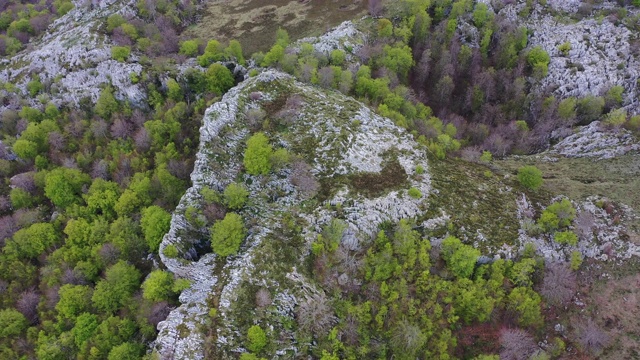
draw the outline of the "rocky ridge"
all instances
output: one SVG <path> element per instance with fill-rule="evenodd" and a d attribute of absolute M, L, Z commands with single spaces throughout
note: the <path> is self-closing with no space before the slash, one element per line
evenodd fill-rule
<path fill-rule="evenodd" d="M 205 335 L 199 329 L 209 321 L 209 303 L 213 300 L 218 303 L 215 338 L 218 358 L 227 358 L 242 348 L 244 326 L 251 318 L 246 309 L 238 309 L 249 288 L 264 287 L 272 294 L 271 325 L 287 340 L 279 346 L 279 353 L 295 354 L 296 344 L 291 334 L 282 325 L 283 319 L 293 319 L 296 305 L 305 294 L 318 292 L 300 267 L 310 250 L 310 245 L 329 222 L 338 217 L 347 223 L 341 246 L 352 250 L 371 240 L 380 222 L 395 221 L 420 214 L 430 190 L 429 173 L 417 175 L 414 168 L 420 166 L 427 170 L 425 149 L 389 120 L 376 115 L 364 105 L 338 93 L 325 91 L 296 82 L 288 75 L 274 71 L 266 71 L 229 91 L 222 100 L 207 110 L 201 130 L 200 148 L 191 178 L 194 185 L 186 193 L 172 217 L 171 228 L 160 246 L 161 259 L 168 269 L 177 275 L 191 280 L 192 286 L 180 296 L 181 306 L 173 311 L 159 326 L 160 333 L 155 346 L 162 358 L 189 359 L 203 359 Z M 303 209 L 300 204 L 309 203 L 308 195 L 291 183 L 292 169 L 285 167 L 267 176 L 252 176 L 241 173 L 244 142 L 250 133 L 245 115 L 249 109 L 264 108 L 269 109 L 293 97 L 298 98 L 295 110 L 287 115 L 287 132 L 267 131 L 273 145 L 285 148 L 309 165 L 311 174 L 324 186 L 332 188 L 325 200 Z M 202 207 L 201 189 L 209 188 L 221 191 L 226 185 L 240 178 L 251 193 L 249 204 L 240 213 L 248 222 L 249 235 L 237 256 L 221 259 L 212 254 L 207 254 L 196 260 L 188 260 L 186 256 L 197 243 L 208 237 L 206 232 L 190 223 L 185 214 L 187 207 Z M 360 189 L 348 185 L 348 178 L 360 174 L 377 176 L 390 162 L 400 167 L 396 169 L 405 173 L 399 183 L 374 195 L 362 193 Z M 301 236 L 284 236 L 287 230 L 282 220 L 285 214 L 295 214 L 295 221 L 301 228 Z M 170 244 L 181 250 L 179 258 L 168 258 L 163 252 Z M 415 187 L 423 194 L 417 199 L 406 195 L 407 187 Z M 273 122 L 284 113 L 282 108 L 266 116 Z M 333 179 L 345 179 L 346 183 L 333 183 Z"/>
<path fill-rule="evenodd" d="M 102 86 L 112 84 L 116 91 L 116 97 L 123 100 L 128 100 L 135 104 L 142 104 L 147 97 L 140 85 L 133 84 L 130 79 L 130 74 L 140 75 L 143 66 L 135 62 L 136 58 L 133 54 L 128 63 L 122 63 L 111 59 L 111 44 L 107 36 L 97 31 L 103 24 L 106 16 L 117 13 L 127 17 L 135 16 L 135 2 L 130 1 L 124 2 L 109 0 L 91 5 L 76 3 L 76 7 L 52 24 L 42 38 L 31 44 L 27 48 L 0 65 L 0 81 L 14 83 L 18 89 L 27 94 L 26 84 L 38 75 L 43 84 L 51 87 L 47 93 L 55 104 L 78 104 L 82 98 L 89 97 L 93 102 L 97 101 Z M 32 98 L 34 104 L 38 101 Z"/>

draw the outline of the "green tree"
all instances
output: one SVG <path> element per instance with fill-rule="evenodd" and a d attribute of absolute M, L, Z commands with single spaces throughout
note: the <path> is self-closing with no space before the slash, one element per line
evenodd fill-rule
<path fill-rule="evenodd" d="M 98 322 L 98 318 L 96 315 L 88 313 L 83 313 L 76 318 L 75 324 L 71 331 L 73 338 L 75 343 L 78 348 L 82 348 L 86 341 L 92 338 L 99 324 Z"/>
<path fill-rule="evenodd" d="M 560 244 L 570 245 L 573 246 L 577 245 L 578 239 L 577 235 L 572 231 L 564 231 L 560 232 L 556 232 L 554 235 L 554 241 L 555 241 Z"/>
<path fill-rule="evenodd" d="M 241 45 L 237 40 L 231 40 L 228 46 L 224 51 L 227 55 L 229 57 L 235 58 L 236 60 L 239 64 L 244 66 L 246 63 L 243 53 Z"/>
<path fill-rule="evenodd" d="M 9 195 L 10 197 L 11 203 L 14 210 L 31 207 L 35 203 L 36 198 L 26 191 L 21 188 L 12 188 Z"/>
<path fill-rule="evenodd" d="M 117 183 L 105 180 L 100 178 L 93 179 L 93 181 L 86 195 L 83 195 L 88 208 L 91 212 L 93 214 L 97 216 L 103 216 L 110 220 L 116 217 L 115 206 L 120 196 L 120 189 Z"/>
<path fill-rule="evenodd" d="M 247 338 L 247 349 L 253 352 L 258 353 L 267 345 L 267 338 L 266 334 L 262 328 L 258 325 L 253 325 L 248 329 Z"/>
<path fill-rule="evenodd" d="M 224 193 L 224 199 L 225 203 L 229 208 L 234 210 L 239 209 L 243 207 L 247 201 L 249 193 L 245 187 L 236 183 L 231 183 L 225 188 Z"/>
<path fill-rule="evenodd" d="M 575 97 L 570 97 L 563 100 L 559 103 L 557 112 L 559 117 L 564 120 L 569 122 L 576 118 L 576 111 L 577 101 Z"/>
<path fill-rule="evenodd" d="M 460 240 L 452 236 L 448 236 L 442 243 L 442 255 L 447 265 L 447 268 L 453 272 L 457 277 L 464 278 L 469 278 L 473 273 L 478 258 L 481 254 L 480 251 L 468 245 L 462 244 Z"/>
<path fill-rule="evenodd" d="M 602 114 L 605 104 L 605 100 L 601 97 L 596 97 L 592 95 L 588 95 L 583 98 L 578 100 L 577 107 L 577 111 L 579 119 L 581 124 L 585 125 L 590 123 L 598 119 Z"/>
<path fill-rule="evenodd" d="M 129 342 L 125 342 L 112 348 L 109 352 L 108 356 L 108 360 L 139 360 L 143 352 L 144 348 L 142 344 Z"/>
<path fill-rule="evenodd" d="M 541 299 L 539 295 L 529 287 L 517 287 L 508 295 L 508 301 L 507 308 L 512 311 L 518 314 L 518 323 L 522 326 L 528 326 L 539 325 L 543 323 L 540 307 Z"/>
<path fill-rule="evenodd" d="M 22 258 L 36 258 L 54 245 L 58 241 L 59 237 L 53 225 L 49 223 L 35 223 L 28 227 L 17 231 L 9 241 L 7 241 L 5 251 L 10 251 Z"/>
<path fill-rule="evenodd" d="M 113 313 L 125 305 L 129 303 L 131 296 L 140 286 L 140 272 L 133 266 L 121 260 L 106 270 L 105 278 L 99 281 L 96 286 L 93 295 L 91 299 L 95 307 L 99 310 L 106 313 Z"/>
<path fill-rule="evenodd" d="M 341 66 L 344 64 L 346 56 L 345 52 L 341 50 L 337 49 L 334 49 L 330 54 L 331 64 L 337 66 Z"/>
<path fill-rule="evenodd" d="M 158 206 L 154 205 L 143 210 L 141 219 L 140 221 L 143 234 L 148 245 L 151 251 L 156 252 L 163 237 L 169 230 L 170 226 L 171 216 L 168 212 Z"/>
<path fill-rule="evenodd" d="M 263 132 L 256 133 L 247 140 L 247 149 L 245 150 L 243 162 L 247 173 L 254 175 L 258 175 L 260 174 L 265 175 L 271 171 L 271 165 L 269 160 L 270 156 L 274 151 L 268 141 L 268 139 Z"/>
<path fill-rule="evenodd" d="M 113 89 L 109 86 L 102 90 L 95 106 L 95 112 L 101 117 L 107 120 L 111 119 L 111 115 L 117 112 L 119 107 L 118 103 L 115 98 L 113 94 Z"/>
<path fill-rule="evenodd" d="M 119 62 L 124 62 L 129 58 L 131 50 L 129 46 L 113 46 L 111 49 L 111 55 L 112 59 L 116 60 Z"/>
<path fill-rule="evenodd" d="M 198 42 L 195 40 L 187 40 L 183 42 L 182 42 L 180 46 L 179 53 L 188 57 L 193 57 L 197 55 L 198 55 Z"/>
<path fill-rule="evenodd" d="M 266 53 L 263 60 L 260 65 L 264 67 L 272 66 L 278 63 L 283 59 L 285 54 L 284 47 L 280 45 L 276 44 Z"/>
<path fill-rule="evenodd" d="M 547 75 L 548 69 L 548 65 L 550 61 L 550 57 L 546 51 L 539 46 L 535 46 L 537 47 L 532 48 L 527 55 L 527 61 L 530 66 L 534 69 L 534 72 L 539 72 L 542 78 Z"/>
<path fill-rule="evenodd" d="M 126 22 L 122 15 L 118 14 L 112 14 L 114 15 L 110 15 L 107 19 L 107 32 L 111 32 L 118 27 Z"/>
<path fill-rule="evenodd" d="M 229 69 L 222 65 L 217 63 L 211 65 L 207 70 L 206 75 L 207 83 L 207 87 L 210 92 L 220 95 L 224 93 L 232 87 L 234 86 L 234 80 L 233 75 Z"/>
<path fill-rule="evenodd" d="M 10 308 L 0 310 L 0 339 L 5 339 L 17 336 L 27 329 L 28 326 L 28 322 L 24 315 L 16 310 L 14 309 Z"/>
<path fill-rule="evenodd" d="M 176 102 L 179 102 L 184 100 L 184 95 L 182 89 L 180 85 L 177 81 L 173 79 L 169 79 L 167 82 L 167 94 L 168 98 Z"/>
<path fill-rule="evenodd" d="M 382 64 L 390 70 L 396 72 L 401 79 L 407 79 L 408 73 L 411 68 L 414 64 L 411 48 L 408 46 L 403 46 L 393 47 L 386 45 L 383 50 L 384 52 L 382 60 Z"/>
<path fill-rule="evenodd" d="M 153 270 L 142 284 L 143 296 L 146 299 L 156 302 L 167 300 L 173 295 L 174 291 L 173 292 L 174 279 L 172 274 L 166 271 L 160 270 Z"/>
<path fill-rule="evenodd" d="M 66 284 L 59 288 L 59 300 L 55 307 L 59 317 L 62 319 L 69 319 L 73 320 L 81 314 L 90 310 L 91 306 L 91 301 L 92 291 L 91 287 L 84 285 L 78 285 Z"/>
<path fill-rule="evenodd" d="M 537 190 L 543 183 L 542 172 L 537 167 L 530 165 L 521 167 L 518 171 L 518 179 L 521 185 L 528 189 L 533 190 Z"/>
<path fill-rule="evenodd" d="M 278 28 L 276 32 L 276 44 L 282 47 L 282 48 L 286 48 L 289 44 L 290 43 L 290 39 L 288 33 L 285 29 L 281 28 Z"/>
<path fill-rule="evenodd" d="M 227 213 L 224 218 L 213 225 L 211 229 L 211 245 L 214 252 L 219 255 L 224 257 L 235 254 L 237 253 L 243 240 L 247 234 L 242 218 L 242 217 L 234 213 Z"/>
<path fill-rule="evenodd" d="M 46 175 L 44 191 L 46 196 L 51 200 L 53 204 L 62 208 L 67 208 L 70 204 L 78 203 L 81 199 L 80 195 L 83 186 L 90 183 L 90 177 L 79 170 L 69 168 L 61 167 L 53 170 Z"/>
<path fill-rule="evenodd" d="M 23 139 L 17 139 L 13 145 L 12 149 L 15 154 L 22 159 L 27 160 L 32 160 L 39 154 L 38 148 L 38 144 L 32 141 L 27 140 Z"/>

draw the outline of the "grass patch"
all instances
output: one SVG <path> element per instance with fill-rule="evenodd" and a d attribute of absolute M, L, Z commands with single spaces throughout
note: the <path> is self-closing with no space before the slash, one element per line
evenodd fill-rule
<path fill-rule="evenodd" d="M 536 157 L 512 158 L 495 162 L 500 166 L 514 174 L 520 166 L 527 164 L 533 164 L 543 172 L 544 184 L 542 188 L 550 193 L 563 194 L 575 200 L 583 200 L 590 196 L 596 195 L 608 198 L 614 202 L 627 205 L 638 211 L 640 207 L 640 157 L 636 155 L 629 154 L 611 159 L 596 160 L 587 158 L 568 158 L 558 157 L 556 162 L 543 161 Z M 627 224 L 636 232 L 640 231 L 640 221 L 636 219 Z"/>
<path fill-rule="evenodd" d="M 391 190 L 408 186 L 407 174 L 404 169 L 400 164 L 396 156 L 392 160 L 387 162 L 379 173 L 361 173 L 349 176 L 351 188 L 357 193 L 362 194 L 368 197 L 378 197 Z"/>
<path fill-rule="evenodd" d="M 276 30 L 281 27 L 287 30 L 292 41 L 305 37 L 319 35 L 326 30 L 339 24 L 344 21 L 358 18 L 366 14 L 367 2 L 358 0 L 322 0 L 306 1 L 274 0 L 265 5 L 265 1 L 254 0 L 232 0 L 223 2 L 208 2 L 204 7 L 202 20 L 196 25 L 186 30 L 183 36 L 187 38 L 200 38 L 206 40 L 213 38 L 223 42 L 236 39 L 242 44 L 245 54 L 268 50 L 274 43 Z"/>

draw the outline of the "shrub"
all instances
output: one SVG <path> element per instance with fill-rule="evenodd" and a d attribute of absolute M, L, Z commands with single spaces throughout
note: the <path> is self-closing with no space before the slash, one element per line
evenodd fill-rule
<path fill-rule="evenodd" d="M 425 173 L 425 170 L 423 166 L 419 165 L 416 168 L 416 174 L 421 175 Z"/>
<path fill-rule="evenodd" d="M 580 251 L 574 250 L 571 254 L 570 262 L 571 268 L 573 271 L 578 270 L 581 265 L 583 261 L 583 257 Z"/>
<path fill-rule="evenodd" d="M 258 353 L 266 346 L 267 342 L 267 338 L 266 334 L 262 328 L 258 325 L 254 325 L 249 328 L 247 335 L 248 342 L 247 345 L 247 349 L 253 352 Z"/>
<path fill-rule="evenodd" d="M 408 190 L 408 195 L 413 198 L 415 199 L 419 199 L 423 196 L 422 195 L 421 191 L 416 188 L 413 187 Z"/>
<path fill-rule="evenodd" d="M 554 235 L 554 239 L 557 243 L 566 245 L 566 244 L 574 246 L 578 243 L 578 238 L 576 234 L 572 231 L 564 231 L 562 232 L 556 232 Z"/>
<path fill-rule="evenodd" d="M 180 46 L 180 48 L 179 53 L 186 56 L 191 57 L 198 55 L 198 44 L 196 40 L 185 40 Z"/>
<path fill-rule="evenodd" d="M 480 161 L 488 163 L 492 161 L 492 153 L 489 151 L 483 151 L 480 157 Z"/>
<path fill-rule="evenodd" d="M 231 183 L 225 188 L 224 193 L 224 200 L 226 205 L 231 209 L 239 209 L 243 207 L 248 199 L 249 193 L 245 187 L 241 185 L 235 183 Z"/>
<path fill-rule="evenodd" d="M 116 60 L 120 62 L 124 62 L 130 56 L 130 52 L 131 50 L 129 46 L 115 46 L 111 48 L 111 57 L 115 60 Z"/>
<path fill-rule="evenodd" d="M 229 213 L 225 215 L 224 219 L 217 222 L 211 227 L 211 242 L 212 250 L 217 254 L 224 257 L 235 254 L 237 253 L 243 240 L 246 237 L 247 233 L 243 223 L 242 217 L 234 213 Z"/>
<path fill-rule="evenodd" d="M 165 247 L 163 253 L 166 257 L 171 258 L 177 258 L 178 256 L 178 251 L 175 245 L 171 244 Z"/>
<path fill-rule="evenodd" d="M 538 168 L 534 166 L 529 165 L 520 168 L 518 172 L 518 179 L 521 185 L 528 189 L 532 190 L 536 190 L 543 184 L 542 173 Z"/>
<path fill-rule="evenodd" d="M 580 119 L 580 123 L 584 125 L 588 124 L 598 119 L 601 115 L 604 109 L 605 101 L 602 97 L 596 97 L 589 95 L 577 101 L 577 113 Z"/>
<path fill-rule="evenodd" d="M 268 139 L 263 132 L 256 133 L 247 140 L 247 149 L 245 150 L 243 162 L 246 172 L 252 175 L 258 175 L 260 174 L 265 175 L 271 171 L 270 157 L 273 152 L 271 145 L 268 143 Z"/>
<path fill-rule="evenodd" d="M 571 49 L 572 48 L 570 42 L 565 42 L 557 47 L 558 51 L 564 56 L 568 56 L 569 52 Z"/>

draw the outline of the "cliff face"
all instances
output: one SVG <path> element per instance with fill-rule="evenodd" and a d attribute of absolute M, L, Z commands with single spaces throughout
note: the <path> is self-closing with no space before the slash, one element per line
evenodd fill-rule
<path fill-rule="evenodd" d="M 282 353 L 295 353 L 295 345 L 285 325 L 294 318 L 296 304 L 306 295 L 321 292 L 309 280 L 304 262 L 310 251 L 310 245 L 326 225 L 338 217 L 348 225 L 342 239 L 344 246 L 354 249 L 371 240 L 382 222 L 416 217 L 424 210 L 430 187 L 429 172 L 416 173 L 417 168 L 427 169 L 425 150 L 389 120 L 375 114 L 362 104 L 335 92 L 327 92 L 295 82 L 290 76 L 274 71 L 267 71 L 233 89 L 207 111 L 201 131 L 200 148 L 192 176 L 193 186 L 186 193 L 173 216 L 171 227 L 160 248 L 162 260 L 169 270 L 192 281 L 192 287 L 181 295 L 182 306 L 174 310 L 159 327 L 160 331 L 156 346 L 163 358 L 204 358 L 205 336 L 201 329 L 215 320 L 215 334 L 208 336 L 215 340 L 216 355 L 225 358 L 238 350 L 255 306 L 245 306 L 259 287 L 270 292 L 274 305 L 267 316 L 272 319 L 270 323 L 285 340 L 279 347 Z M 187 208 L 205 206 L 201 193 L 204 187 L 220 191 L 233 181 L 243 183 L 250 191 L 249 203 L 240 211 L 250 232 L 238 255 L 222 259 L 210 253 L 195 260 L 186 259 L 208 240 L 208 231 L 187 220 Z M 255 129 L 250 113 L 262 110 L 269 125 L 265 131 L 275 149 L 284 148 L 295 157 L 293 163 L 264 176 L 251 176 L 241 171 L 245 141 Z M 168 258 L 163 252 L 170 244 L 181 250 L 178 258 Z M 420 196 L 409 197 L 407 190 L 412 187 L 419 189 Z M 210 305 L 217 305 L 217 315 L 210 317 Z"/>

